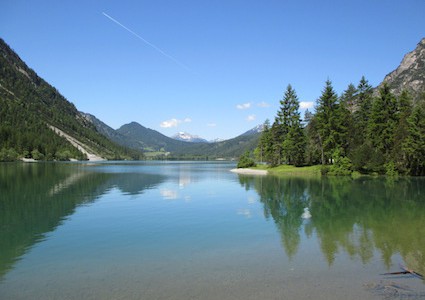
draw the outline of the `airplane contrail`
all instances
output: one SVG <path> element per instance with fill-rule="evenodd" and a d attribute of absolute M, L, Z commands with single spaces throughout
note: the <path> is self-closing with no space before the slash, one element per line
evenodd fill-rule
<path fill-rule="evenodd" d="M 189 71 L 191 71 L 191 69 L 176 59 L 159 48 L 142 37 L 138 34 L 121 23 L 109 15 L 104 12 L 102 12 L 103 15 L 115 23 L 129 32 L 141 40 L 146 44 L 150 46 L 166 57 L 170 59 L 184 68 Z"/>

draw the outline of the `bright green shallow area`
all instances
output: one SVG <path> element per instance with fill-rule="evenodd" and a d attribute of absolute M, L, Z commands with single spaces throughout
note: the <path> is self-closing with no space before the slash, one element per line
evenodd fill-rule
<path fill-rule="evenodd" d="M 270 174 L 275 175 L 279 175 L 300 176 L 320 176 L 321 174 L 321 165 L 309 166 L 301 167 L 297 167 L 290 165 L 283 165 L 276 167 L 272 168 L 266 165 L 257 165 L 254 169 L 267 170 Z"/>
<path fill-rule="evenodd" d="M 383 299 L 379 291 L 365 288 L 384 281 L 408 286 L 410 295 L 423 295 L 425 287 L 423 281 L 408 275 L 395 277 L 381 276 L 382 272 L 399 271 L 399 263 L 407 265 L 420 273 L 425 273 L 425 178 L 390 180 L 383 178 L 332 178 L 288 176 L 248 176 L 231 173 L 234 163 L 175 162 L 105 162 L 101 163 L 70 163 L 0 164 L 0 299 Z M 312 216 L 309 220 L 301 218 L 306 207 Z"/>

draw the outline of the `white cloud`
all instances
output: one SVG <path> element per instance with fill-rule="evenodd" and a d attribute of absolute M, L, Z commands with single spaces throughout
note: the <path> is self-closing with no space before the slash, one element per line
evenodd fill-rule
<path fill-rule="evenodd" d="M 254 115 L 249 115 L 246 120 L 249 122 L 254 121 L 256 118 L 256 116 Z"/>
<path fill-rule="evenodd" d="M 252 213 L 251 210 L 247 209 L 238 209 L 237 211 L 237 215 L 241 215 L 247 218 L 251 218 L 252 217 Z"/>
<path fill-rule="evenodd" d="M 215 127 L 218 125 L 215 123 L 208 123 L 207 126 L 210 127 Z"/>
<path fill-rule="evenodd" d="M 160 192 L 161 196 L 165 199 L 170 200 L 174 200 L 178 198 L 178 192 L 174 190 L 168 189 L 161 189 Z"/>
<path fill-rule="evenodd" d="M 251 107 L 251 103 L 242 103 L 244 104 L 240 104 L 236 105 L 236 108 L 240 110 L 245 110 L 250 108 Z"/>
<path fill-rule="evenodd" d="M 181 122 L 181 121 L 174 118 L 172 119 L 161 122 L 160 127 L 164 128 L 168 128 L 177 127 Z"/>
<path fill-rule="evenodd" d="M 257 106 L 264 108 L 270 107 L 270 104 L 266 103 L 268 102 L 263 101 L 259 103 L 258 102 Z"/>
<path fill-rule="evenodd" d="M 313 108 L 314 104 L 314 102 L 309 102 L 301 101 L 300 104 L 300 108 L 302 109 L 306 109 Z"/>
<path fill-rule="evenodd" d="M 191 118 L 185 118 L 183 121 L 175 118 L 172 118 L 172 119 L 164 121 L 160 123 L 160 127 L 165 128 L 169 128 L 176 127 L 180 124 L 184 122 L 184 123 L 188 123 L 192 121 Z"/>

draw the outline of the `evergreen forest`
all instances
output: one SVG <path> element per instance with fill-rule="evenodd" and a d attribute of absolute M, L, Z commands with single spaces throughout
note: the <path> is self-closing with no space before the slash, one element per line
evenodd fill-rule
<path fill-rule="evenodd" d="M 267 120 L 264 125 L 264 129 L 257 147 L 254 151 L 257 159 L 272 166 L 287 164 L 296 166 L 313 165 L 322 165 L 322 174 L 337 175 L 349 175 L 355 172 L 363 174 L 410 175 L 418 176 L 425 175 L 425 94 L 414 102 L 412 96 L 405 90 L 398 95 L 393 94 L 388 85 L 384 84 L 376 92 L 372 87 L 363 76 L 357 86 L 350 84 L 340 97 L 335 91 L 330 80 L 327 80 L 320 96 L 317 100 L 314 113 L 307 110 L 302 121 L 299 111 L 299 101 L 295 89 L 289 84 L 280 103 L 280 107 L 272 124 Z"/>

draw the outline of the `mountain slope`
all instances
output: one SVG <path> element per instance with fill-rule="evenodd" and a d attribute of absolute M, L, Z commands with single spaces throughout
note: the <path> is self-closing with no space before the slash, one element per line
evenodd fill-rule
<path fill-rule="evenodd" d="M 81 116 L 83 117 L 89 122 L 93 124 L 97 131 L 106 137 L 110 140 L 122 146 L 128 147 L 127 146 L 127 138 L 121 134 L 116 130 L 106 124 L 93 115 L 92 114 L 80 112 Z"/>
<path fill-rule="evenodd" d="M 73 104 L 68 101 L 53 87 L 41 78 L 21 60 L 17 54 L 0 38 L 0 160 L 10 160 L 24 156 L 28 158 L 67 160 L 71 158 L 87 159 L 86 155 L 73 145 L 69 141 L 64 135 L 60 136 L 50 128 L 56 128 L 91 151 L 91 154 L 111 159 L 126 158 L 137 155 L 134 151 L 127 150 L 115 144 L 97 132 L 93 124 L 87 121 L 78 111 Z"/>
<path fill-rule="evenodd" d="M 397 69 L 386 75 L 380 86 L 382 86 L 385 82 L 389 84 L 391 91 L 398 95 L 399 95 L 404 88 L 409 91 L 415 100 L 419 99 L 425 92 L 425 38 L 423 38 L 414 50 L 406 54 Z"/>

